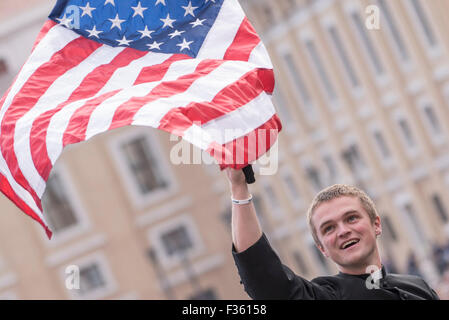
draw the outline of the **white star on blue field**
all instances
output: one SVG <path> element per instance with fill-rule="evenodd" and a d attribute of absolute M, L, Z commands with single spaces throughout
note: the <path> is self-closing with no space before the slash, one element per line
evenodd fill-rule
<path fill-rule="evenodd" d="M 139 50 L 166 53 L 183 53 L 195 58 L 217 17 L 224 0 L 58 0 L 49 18 L 87 38 L 101 43 L 116 47 L 129 47 Z"/>

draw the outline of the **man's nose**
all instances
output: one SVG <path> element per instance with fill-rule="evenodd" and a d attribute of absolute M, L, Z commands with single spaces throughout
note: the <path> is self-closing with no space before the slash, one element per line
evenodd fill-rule
<path fill-rule="evenodd" d="M 343 224 L 338 226 L 337 233 L 338 237 L 343 237 L 341 238 L 348 236 L 350 233 L 350 229 L 345 225 Z"/>

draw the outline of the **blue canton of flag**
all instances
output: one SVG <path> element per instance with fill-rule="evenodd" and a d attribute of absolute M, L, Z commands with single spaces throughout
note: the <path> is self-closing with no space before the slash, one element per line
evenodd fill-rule
<path fill-rule="evenodd" d="M 49 17 L 49 18 L 87 38 L 114 47 L 130 47 L 138 50 L 165 53 L 182 53 L 195 58 L 199 51 L 219 12 L 224 0 L 87 0 L 59 0 Z"/>

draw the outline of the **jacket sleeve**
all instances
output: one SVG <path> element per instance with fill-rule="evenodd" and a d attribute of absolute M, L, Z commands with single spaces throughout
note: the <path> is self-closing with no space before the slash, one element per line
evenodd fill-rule
<path fill-rule="evenodd" d="M 232 254 L 245 290 L 252 299 L 284 299 L 282 300 L 291 299 L 312 300 L 319 299 L 338 299 L 338 291 L 331 283 L 327 284 L 318 284 L 298 276 L 289 268 L 281 263 L 280 259 L 271 247 L 264 233 L 259 240 L 252 246 L 241 253 L 237 253 L 234 246 L 232 246 Z"/>

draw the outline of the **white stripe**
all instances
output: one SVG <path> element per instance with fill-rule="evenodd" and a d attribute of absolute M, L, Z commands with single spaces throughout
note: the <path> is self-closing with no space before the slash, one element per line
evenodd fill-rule
<path fill-rule="evenodd" d="M 209 134 L 220 144 L 224 144 L 247 134 L 267 122 L 276 112 L 273 104 L 269 95 L 263 92 L 260 95 L 245 105 L 217 119 L 213 120 L 202 126 L 203 129 Z M 230 129 L 230 133 L 223 135 L 225 136 L 216 133 L 222 133 L 226 131 Z"/>
<path fill-rule="evenodd" d="M 11 187 L 19 198 L 23 200 L 36 214 L 44 223 L 47 227 L 48 225 L 44 218 L 42 213 L 35 203 L 34 199 L 28 191 L 18 184 L 12 176 L 4 158 L 0 152 L 0 168 L 6 168 L 1 170 L 3 175 L 5 176 L 9 183 Z"/>
<path fill-rule="evenodd" d="M 79 86 L 87 75 L 100 65 L 109 63 L 115 56 L 126 48 L 114 48 L 107 46 L 102 46 L 102 50 L 96 50 L 75 67 L 68 71 L 53 82 L 46 92 L 41 96 L 36 104 L 21 118 L 16 123 L 16 128 L 14 136 L 14 151 L 21 156 L 17 158 L 21 170 L 24 176 L 28 181 L 31 187 L 35 190 L 40 199 L 45 191 L 45 182 L 36 169 L 32 158 L 29 140 L 32 126 L 35 119 L 42 114 L 57 107 L 60 104 L 66 101 L 70 96 Z"/>
<path fill-rule="evenodd" d="M 275 114 L 275 109 L 269 95 L 263 92 L 260 95 L 245 105 L 221 117 L 211 121 L 201 127 L 202 131 L 201 133 L 193 126 L 184 132 L 183 139 L 205 150 L 213 140 L 221 145 L 243 136 L 251 132 L 265 123 Z"/>
<path fill-rule="evenodd" d="M 164 81 L 172 81 L 183 75 L 193 73 L 200 61 L 195 59 L 190 59 L 188 60 L 182 60 L 172 63 L 163 78 L 159 81 L 146 84 L 142 84 L 125 89 L 116 95 L 106 100 L 95 109 L 91 116 L 86 133 L 86 140 L 95 135 L 106 131 L 110 126 L 112 122 L 116 109 L 133 97 L 141 97 L 147 95 L 155 87 Z"/>
<path fill-rule="evenodd" d="M 13 99 L 22 88 L 28 79 L 37 69 L 50 60 L 54 53 L 59 51 L 64 48 L 67 44 L 76 39 L 80 36 L 74 32 L 58 25 L 49 30 L 49 32 L 41 40 L 24 65 L 9 93 L 0 112 L 0 124 L 2 121 L 5 113 L 11 104 Z M 0 128 L 0 135 L 1 133 L 1 126 Z"/>
<path fill-rule="evenodd" d="M 47 152 L 53 166 L 61 153 L 63 148 L 63 137 L 66 129 L 73 114 L 88 101 L 109 92 L 128 87 L 132 87 L 142 68 L 154 64 L 158 64 L 166 60 L 170 55 L 154 53 L 150 53 L 138 59 L 133 61 L 127 66 L 117 69 L 102 89 L 92 98 L 84 99 L 80 102 L 75 102 L 68 105 L 56 113 L 51 120 L 47 132 Z M 103 113 L 98 118 L 98 122 L 91 124 L 91 118 L 86 133 L 86 140 L 98 133 L 106 131 L 109 127 L 101 131 L 93 133 L 88 133 L 92 130 L 96 130 L 96 126 L 103 128 L 101 124 L 112 120 L 113 114 Z M 106 102 L 102 102 L 92 113 L 96 114 Z M 142 96 L 146 94 L 146 91 L 142 91 Z M 110 101 L 113 97 L 105 101 Z M 128 94 L 127 99 L 131 98 Z"/>
<path fill-rule="evenodd" d="M 182 139 L 194 145 L 202 150 L 206 150 L 210 144 L 214 141 L 214 137 L 206 131 L 202 129 L 203 128 L 196 124 L 193 124 L 193 125 L 186 130 L 185 130 L 183 134 Z"/>
<path fill-rule="evenodd" d="M 51 28 L 47 34 L 42 39 L 28 58 L 12 87 L 0 111 L 0 123 L 2 123 L 5 114 L 12 102 L 14 98 L 21 89 L 28 79 L 39 67 L 48 62 L 55 52 L 60 51 L 69 43 L 75 39 L 79 38 L 79 35 L 72 31 L 58 25 Z M 8 177 L 9 182 L 12 186 L 17 185 L 15 180 L 11 175 L 9 168 L 3 158 L 0 164 L 0 169 L 3 174 Z M 19 192 L 15 190 L 26 203 L 31 207 L 32 207 L 26 197 L 27 196 L 23 196 L 23 192 Z M 38 214 L 39 210 L 33 210 Z M 1 125 L 0 127 L 0 137 L 1 135 Z M 34 199 L 32 199 L 32 203 L 34 204 Z"/>
<path fill-rule="evenodd" d="M 240 79 L 246 73 L 252 70 L 252 66 L 245 62 L 237 61 L 226 61 L 217 68 L 208 74 L 198 79 L 185 91 L 179 94 L 166 98 L 162 98 L 147 104 L 140 109 L 134 117 L 133 124 L 138 125 L 148 125 L 156 128 L 160 125 L 160 121 L 171 109 L 184 106 L 191 103 L 210 101 L 224 88 Z"/>
<path fill-rule="evenodd" d="M 62 151 L 64 133 L 71 119 L 71 116 L 75 113 L 77 109 L 83 106 L 89 99 L 82 99 L 68 105 L 63 108 L 52 116 L 47 130 L 46 141 L 47 152 L 53 166 Z"/>
<path fill-rule="evenodd" d="M 190 74 L 194 72 L 196 68 L 201 61 L 202 60 L 196 59 L 188 59 L 186 60 L 180 60 L 175 62 L 171 64 L 166 73 L 164 76 L 163 81 L 173 81 L 184 75 Z"/>
<path fill-rule="evenodd" d="M 90 117 L 86 132 L 86 140 L 97 134 L 107 131 L 111 124 L 116 109 L 133 97 L 141 97 L 147 95 L 151 90 L 162 82 L 174 80 L 180 76 L 194 72 L 200 61 L 192 59 L 187 60 L 183 60 L 172 63 L 162 80 L 156 82 L 140 84 L 136 86 L 132 86 L 135 80 L 133 76 L 124 77 L 120 83 L 115 80 L 113 84 L 105 84 L 113 91 L 121 88 L 115 86 L 120 84 L 124 89 L 113 96 L 107 99 L 95 108 Z M 49 157 L 54 164 L 61 153 L 63 148 L 63 136 L 66 129 L 73 114 L 78 108 L 82 107 L 87 100 L 95 99 L 95 97 L 70 104 L 56 113 L 52 118 L 48 127 L 47 144 L 47 149 Z M 134 61 L 139 64 L 140 69 L 145 66 L 149 66 L 145 58 Z M 131 67 L 133 70 L 136 66 Z M 122 68 L 127 69 L 128 67 Z"/>
<path fill-rule="evenodd" d="M 53 116 L 50 122 L 47 133 L 47 153 L 53 165 L 63 151 L 63 137 L 73 114 L 88 101 L 96 98 L 91 98 L 75 102 L 68 105 Z M 88 130 L 86 133 L 86 140 L 97 134 L 107 131 L 113 116 L 114 110 L 120 106 L 123 103 L 129 100 L 131 96 L 127 90 L 121 91 L 106 100 L 97 107 L 94 112 L 96 116 L 95 122 L 98 127 L 91 126 L 89 121 Z M 156 84 L 143 84 L 133 88 L 133 95 L 137 97 L 146 95 Z M 100 108 L 103 112 L 99 113 Z M 105 119 L 100 118 L 104 115 Z M 90 121 L 91 121 L 93 114 L 92 115 Z"/>
<path fill-rule="evenodd" d="M 209 31 L 197 56 L 200 59 L 205 59 L 209 58 L 214 59 L 223 59 L 225 52 L 232 43 L 245 17 L 244 13 L 237 0 L 225 0 L 217 17 L 213 26 Z"/>
<path fill-rule="evenodd" d="M 160 64 L 167 59 L 172 55 L 150 52 L 142 57 L 133 61 L 128 65 L 124 67 L 117 69 L 111 77 L 106 84 L 99 92 L 97 96 L 101 95 L 105 93 L 129 86 L 132 86 L 139 75 L 143 67 Z"/>
<path fill-rule="evenodd" d="M 91 115 L 86 132 L 86 141 L 92 137 L 97 134 L 107 131 L 111 124 L 116 110 L 118 108 L 124 103 L 128 101 L 133 97 L 142 97 L 146 95 L 155 87 L 160 83 L 158 82 L 151 83 L 142 84 L 129 88 L 123 90 L 119 92 L 115 95 L 107 99 L 98 106 L 94 110 Z"/>
<path fill-rule="evenodd" d="M 253 64 L 260 68 L 274 69 L 272 64 L 268 53 L 262 41 L 260 41 L 257 46 L 253 49 L 250 55 L 248 62 Z"/>

